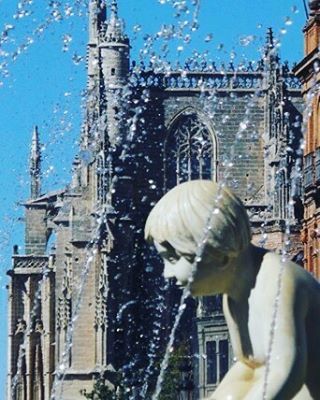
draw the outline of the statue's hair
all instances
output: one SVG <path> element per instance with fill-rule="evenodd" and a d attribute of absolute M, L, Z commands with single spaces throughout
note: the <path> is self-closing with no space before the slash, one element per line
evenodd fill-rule
<path fill-rule="evenodd" d="M 164 195 L 151 211 L 147 220 L 145 228 L 145 236 L 146 240 L 160 243 L 167 242 L 176 249 L 183 253 L 195 254 L 197 247 L 204 238 L 204 233 L 206 226 L 210 229 L 207 241 L 208 246 L 230 256 L 235 256 L 249 245 L 251 238 L 251 231 L 248 216 L 244 206 L 240 199 L 229 190 L 212 181 L 206 180 L 195 180 L 183 183 L 177 186 Z"/>

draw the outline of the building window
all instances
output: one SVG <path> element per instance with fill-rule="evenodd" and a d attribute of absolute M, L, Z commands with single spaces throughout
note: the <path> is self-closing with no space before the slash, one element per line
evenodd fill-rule
<path fill-rule="evenodd" d="M 220 339 L 222 340 L 210 341 L 206 341 L 206 385 L 214 385 L 219 383 L 223 379 L 229 368 L 229 344 L 227 339 Z"/>
<path fill-rule="evenodd" d="M 213 135 L 208 128 L 199 118 L 195 113 L 183 114 L 173 126 L 164 145 L 165 149 L 164 159 L 165 185 L 165 192 L 180 183 L 191 180 L 198 179 L 211 179 L 215 180 L 216 176 L 216 148 Z"/>
<path fill-rule="evenodd" d="M 319 146 L 316 150 L 315 167 L 315 176 L 317 181 L 319 181 L 320 179 L 320 148 Z"/>
<path fill-rule="evenodd" d="M 305 187 L 307 187 L 313 184 L 313 153 L 306 155 L 304 159 L 304 183 Z"/>
<path fill-rule="evenodd" d="M 219 343 L 219 381 L 221 381 L 227 372 L 229 368 L 229 347 L 228 340 L 220 340 Z"/>
<path fill-rule="evenodd" d="M 204 317 L 209 316 L 213 316 L 218 314 L 222 314 L 222 297 L 221 295 L 218 295 L 214 296 L 205 296 L 200 299 L 202 309 L 201 308 L 203 318 Z"/>
<path fill-rule="evenodd" d="M 314 149 L 314 113 L 313 111 L 309 119 L 308 124 L 308 136 L 309 136 L 307 141 L 307 145 L 308 145 L 307 151 L 313 151 Z"/>
<path fill-rule="evenodd" d="M 207 341 L 206 344 L 207 367 L 207 384 L 216 384 L 217 382 L 217 354 L 216 341 Z"/>
<path fill-rule="evenodd" d="M 111 68 L 111 76 L 115 76 L 115 72 L 116 72 L 115 68 Z"/>

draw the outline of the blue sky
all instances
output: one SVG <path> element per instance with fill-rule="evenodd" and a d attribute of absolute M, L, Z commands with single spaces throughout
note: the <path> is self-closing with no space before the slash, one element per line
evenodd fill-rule
<path fill-rule="evenodd" d="M 43 148 L 43 158 L 44 190 L 61 187 L 68 182 L 72 158 L 76 152 L 82 115 L 81 106 L 81 92 L 85 89 L 86 79 L 84 58 L 86 50 L 87 32 L 85 6 L 80 6 L 75 11 L 78 15 L 68 17 L 68 3 L 76 4 L 82 1 L 62 1 L 63 19 L 53 22 L 41 32 L 41 26 L 49 15 L 48 0 L 35 1 L 19 10 L 27 10 L 26 16 L 14 17 L 19 9 L 17 0 L 0 0 L 0 32 L 7 29 L 9 41 L 0 50 L 0 150 L 1 170 L 0 201 L 1 206 L 0 221 L 0 314 L 2 318 L 0 333 L 0 399 L 5 386 L 6 356 L 7 347 L 6 336 L 6 317 L 7 295 L 5 287 L 7 281 L 6 272 L 10 267 L 10 256 L 13 243 L 19 244 L 23 254 L 23 209 L 17 205 L 29 196 L 28 158 L 31 135 L 34 124 L 39 126 Z M 302 28 L 305 22 L 305 16 L 302 0 L 250 0 L 202 0 L 198 19 L 199 29 L 194 32 L 185 32 L 191 35 L 191 41 L 187 44 L 185 40 L 170 39 L 170 52 L 167 58 L 183 60 L 195 51 L 201 52 L 208 51 L 209 57 L 217 61 L 230 61 L 230 56 L 235 57 L 235 64 L 244 58 L 254 60 L 259 58 L 259 50 L 265 39 L 266 29 L 272 26 L 281 43 L 280 52 L 282 59 L 292 62 L 301 60 L 303 53 L 303 43 Z M 178 8 L 173 8 L 174 3 L 183 5 L 183 1 L 163 0 L 119 0 L 119 12 L 126 22 L 126 31 L 132 39 L 132 58 L 137 60 L 146 35 L 155 35 L 163 25 L 176 24 L 190 18 L 194 9 L 193 0 L 185 1 L 191 13 L 183 11 L 181 17 L 175 17 Z M 14 52 L 33 40 L 16 58 Z M 4 78 L 2 72 L 7 61 L 9 76 Z M 155 50 L 160 51 L 156 44 Z"/>

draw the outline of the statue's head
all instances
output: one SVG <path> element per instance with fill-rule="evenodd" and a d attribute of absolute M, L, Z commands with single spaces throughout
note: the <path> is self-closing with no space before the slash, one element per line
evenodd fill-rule
<path fill-rule="evenodd" d="M 178 185 L 163 196 L 150 213 L 145 226 L 145 238 L 154 244 L 165 263 L 164 274 L 165 278 L 176 277 L 180 284 L 185 285 L 191 276 L 193 263 L 198 249 L 205 237 L 205 229 L 209 228 L 205 246 L 192 281 L 191 290 L 194 295 L 206 295 L 223 292 L 224 277 L 228 274 L 228 267 L 249 245 L 251 238 L 251 232 L 248 218 L 245 208 L 240 199 L 227 189 L 210 180 L 195 180 Z"/>

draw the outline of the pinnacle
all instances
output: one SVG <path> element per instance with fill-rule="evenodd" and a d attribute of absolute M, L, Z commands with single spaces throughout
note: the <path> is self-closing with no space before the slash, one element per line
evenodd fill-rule
<path fill-rule="evenodd" d="M 118 18 L 118 5 L 117 0 L 112 0 L 111 5 L 111 17 L 114 18 Z"/>

